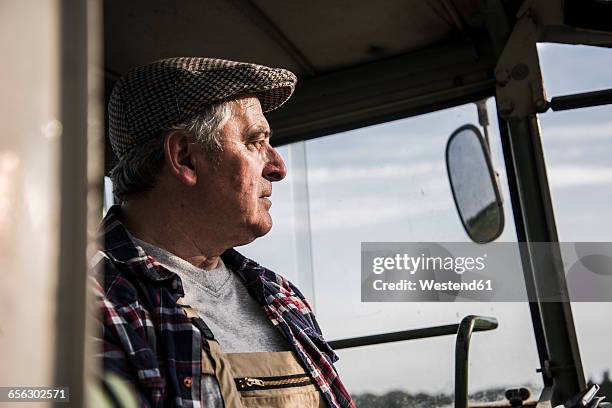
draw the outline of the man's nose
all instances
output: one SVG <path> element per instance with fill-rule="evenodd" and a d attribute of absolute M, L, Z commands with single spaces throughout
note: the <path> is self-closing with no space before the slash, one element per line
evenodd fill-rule
<path fill-rule="evenodd" d="M 282 158 L 278 152 L 274 148 L 270 146 L 268 153 L 268 159 L 266 165 L 263 170 L 263 177 L 272 182 L 279 181 L 285 178 L 286 174 L 286 169 L 285 164 Z"/>

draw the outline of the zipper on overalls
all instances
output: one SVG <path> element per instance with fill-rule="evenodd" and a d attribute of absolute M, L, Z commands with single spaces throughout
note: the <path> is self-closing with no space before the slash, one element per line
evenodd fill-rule
<path fill-rule="evenodd" d="M 241 391 L 259 390 L 279 388 L 295 387 L 300 386 L 308 385 L 312 383 L 311 379 L 308 374 L 299 374 L 295 375 L 272 377 L 244 377 L 235 379 L 237 388 Z"/>

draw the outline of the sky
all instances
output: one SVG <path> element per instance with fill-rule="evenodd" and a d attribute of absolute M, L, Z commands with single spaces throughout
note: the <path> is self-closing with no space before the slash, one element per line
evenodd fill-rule
<path fill-rule="evenodd" d="M 529 385 L 536 393 L 541 381 L 535 370 L 539 367 L 528 307 L 523 303 L 362 303 L 360 299 L 360 243 L 366 241 L 417 241 L 460 242 L 468 240 L 456 211 L 447 177 L 444 156 L 446 141 L 454 130 L 467 123 L 478 124 L 475 104 L 468 105 L 360 129 L 279 148 L 288 166 L 288 178 L 275 184 L 272 199 L 273 230 L 266 236 L 240 249 L 245 254 L 297 283 L 311 299 L 326 339 L 336 339 L 459 322 L 464 315 L 479 314 L 499 318 L 499 329 L 473 336 L 470 360 L 470 392 L 501 386 Z M 541 115 L 542 138 L 560 241 L 612 241 L 612 217 L 608 215 L 612 201 L 612 115 L 609 106 Z M 371 392 L 380 394 L 392 390 L 453 393 L 454 337 L 448 337 L 405 342 L 339 351 L 338 369 L 352 393 Z M 612 87 L 612 50 L 589 47 L 545 44 L 538 48 L 548 97 Z M 579 304 L 572 305 L 582 359 L 587 377 L 599 380 L 603 370 L 612 368 L 609 340 L 612 336 L 612 304 Z M 498 241 L 516 241 L 498 130 L 494 114 L 494 102 L 491 98 L 487 104 L 491 121 L 490 133 L 493 165 L 500 174 L 506 223 L 504 231 Z"/>

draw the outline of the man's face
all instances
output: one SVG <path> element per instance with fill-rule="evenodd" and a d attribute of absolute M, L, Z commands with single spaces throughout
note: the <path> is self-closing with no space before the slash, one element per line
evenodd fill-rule
<path fill-rule="evenodd" d="M 269 232 L 272 226 L 272 221 L 269 211 L 271 205 L 272 183 L 283 179 L 286 174 L 285 164 L 279 154 L 269 143 L 270 127 L 262 112 L 259 100 L 254 97 L 243 97 L 233 103 L 232 115 L 222 128 L 221 137 L 222 150 L 219 154 L 216 165 L 212 165 L 210 158 L 205 162 L 201 161 L 198 170 L 198 179 L 197 184 L 201 199 L 206 203 L 203 207 L 208 224 L 214 216 L 213 222 L 235 241 L 234 245 L 245 244 Z"/>

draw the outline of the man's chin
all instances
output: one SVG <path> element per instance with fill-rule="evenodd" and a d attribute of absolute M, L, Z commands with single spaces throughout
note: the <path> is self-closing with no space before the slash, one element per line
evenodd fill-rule
<path fill-rule="evenodd" d="M 246 245 L 252 242 L 258 238 L 263 236 L 270 232 L 272 226 L 272 222 L 270 217 L 269 221 L 253 224 L 248 229 L 250 233 L 241 240 L 242 241 L 234 246 L 241 246 Z"/>
<path fill-rule="evenodd" d="M 255 239 L 263 236 L 270 232 L 272 228 L 272 222 L 271 217 L 267 222 L 263 222 L 260 224 L 255 225 L 253 231 L 255 235 Z"/>

